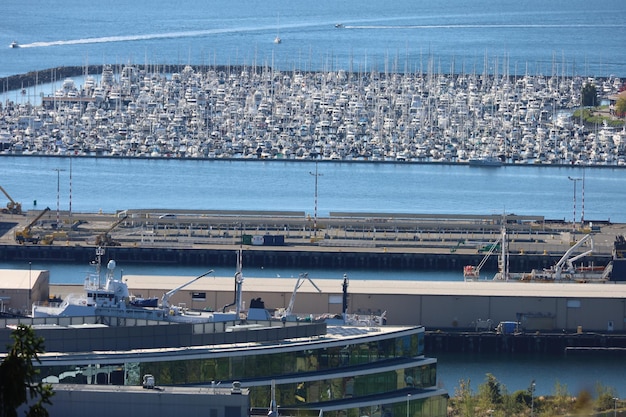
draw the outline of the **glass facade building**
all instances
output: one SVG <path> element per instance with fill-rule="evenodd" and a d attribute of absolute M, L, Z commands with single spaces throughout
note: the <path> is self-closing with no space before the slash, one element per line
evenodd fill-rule
<path fill-rule="evenodd" d="M 53 356 L 43 355 L 39 373 L 45 381 L 66 383 L 140 385 L 142 375 L 152 374 L 159 385 L 198 386 L 225 385 L 239 380 L 241 386 L 249 389 L 251 407 L 267 408 L 271 394 L 271 385 L 275 385 L 275 397 L 278 405 L 291 409 L 316 409 L 324 411 L 324 415 L 353 417 L 370 416 L 446 416 L 447 392 L 437 388 L 437 359 L 424 357 L 424 327 L 393 327 L 365 328 L 338 326 L 329 326 L 325 335 L 304 340 L 281 340 L 274 343 L 239 343 L 234 345 L 200 346 L 187 349 L 157 349 L 88 355 L 78 354 L 72 360 L 72 353 L 65 353 L 62 365 L 56 364 Z"/>

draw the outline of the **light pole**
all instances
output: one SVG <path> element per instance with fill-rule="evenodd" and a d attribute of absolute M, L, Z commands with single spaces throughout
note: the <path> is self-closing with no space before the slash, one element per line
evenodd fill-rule
<path fill-rule="evenodd" d="M 585 210 L 585 169 L 583 166 L 582 181 L 582 186 L 581 207 L 581 226 L 584 226 Z"/>
<path fill-rule="evenodd" d="M 574 183 L 573 198 L 573 231 L 577 230 L 576 229 L 576 198 L 577 182 L 581 180 L 581 178 L 574 178 L 568 175 L 568 179 Z"/>
<path fill-rule="evenodd" d="M 534 379 L 531 383 L 530 387 L 531 399 L 531 417 L 535 416 L 534 415 L 534 395 L 535 385 L 535 381 Z"/>
<path fill-rule="evenodd" d="M 617 401 L 620 399 L 616 397 L 613 398 L 614 402 L 614 417 L 618 416 L 617 415 Z"/>
<path fill-rule="evenodd" d="M 411 393 L 407 394 L 406 411 L 406 416 L 409 417 L 410 412 L 409 411 L 410 405 L 410 401 Z"/>
<path fill-rule="evenodd" d="M 27 307 L 32 309 L 31 302 L 32 304 L 32 278 L 31 280 L 32 272 L 32 262 L 29 261 L 29 283 L 28 298 L 28 302 Z"/>
<path fill-rule="evenodd" d="M 61 171 L 65 171 L 64 169 L 56 168 L 57 169 L 53 169 L 57 172 L 57 203 L 56 224 L 56 229 L 59 229 L 60 225 L 60 173 Z"/>
<path fill-rule="evenodd" d="M 318 197 L 318 177 L 322 175 L 318 173 L 318 164 L 316 161 L 315 166 L 315 173 L 309 171 L 310 175 L 311 175 L 315 177 L 315 181 L 314 202 L 314 238 L 318 237 L 317 236 L 317 219 Z"/>

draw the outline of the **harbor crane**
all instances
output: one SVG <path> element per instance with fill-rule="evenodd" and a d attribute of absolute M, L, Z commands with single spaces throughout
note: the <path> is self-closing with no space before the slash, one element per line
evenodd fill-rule
<path fill-rule="evenodd" d="M 22 214 L 22 207 L 21 203 L 14 201 L 13 199 L 8 193 L 1 185 L 0 187 L 0 191 L 2 191 L 9 201 L 6 206 L 7 207 L 2 209 L 2 212 L 8 214 Z"/>
<path fill-rule="evenodd" d="M 573 273 L 577 271 L 574 265 L 574 262 L 588 255 L 592 254 L 594 249 L 592 236 L 588 234 L 583 237 L 575 244 L 570 247 L 561 258 L 555 265 L 554 268 L 555 280 L 560 280 L 563 272 L 568 273 Z M 579 248 L 584 245 L 589 240 L 589 249 L 578 255 L 572 257 L 572 253 Z"/>
<path fill-rule="evenodd" d="M 32 228 L 51 208 L 47 207 L 39 213 L 34 220 L 31 221 L 25 228 L 20 231 L 15 231 L 15 239 L 18 243 L 22 244 L 27 243 L 31 243 L 35 244 L 39 243 L 40 237 L 32 235 Z"/>
<path fill-rule="evenodd" d="M 321 290 L 313 281 L 308 275 L 308 273 L 301 273 L 299 276 L 291 296 L 288 306 L 284 312 L 282 316 L 284 317 L 288 317 L 292 315 L 296 297 L 297 292 L 307 279 L 320 294 Z"/>
<path fill-rule="evenodd" d="M 179 286 L 169 291 L 162 296 L 161 304 L 163 309 L 167 309 L 170 308 L 169 301 L 171 297 L 179 291 L 195 282 L 196 281 L 214 272 L 213 270 L 210 270 L 205 273 Z"/>
<path fill-rule="evenodd" d="M 464 279 L 467 281 L 472 281 L 480 279 L 480 272 L 483 267 L 486 263 L 489 258 L 500 246 L 502 244 L 503 238 L 500 238 L 492 244 L 488 245 L 489 249 L 485 255 L 482 259 L 478 266 L 468 265 L 464 267 L 463 271 L 464 275 Z"/>
<path fill-rule="evenodd" d="M 96 237 L 95 244 L 97 246 L 121 246 L 120 243 L 112 239 L 110 232 L 114 229 L 125 220 L 129 216 L 125 215 L 119 219 L 112 224 L 108 229 Z"/>

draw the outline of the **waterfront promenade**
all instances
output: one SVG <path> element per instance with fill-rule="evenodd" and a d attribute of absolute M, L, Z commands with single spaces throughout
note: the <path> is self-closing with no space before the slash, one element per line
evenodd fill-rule
<path fill-rule="evenodd" d="M 70 77 L 60 81 L 53 94 L 43 97 L 42 105 L 5 102 L 0 108 L 0 154 L 166 158 L 368 161 L 461 163 L 495 157 L 502 163 L 601 166 L 626 166 L 626 133 L 620 120 L 608 117 L 605 125 L 589 126 L 571 116 L 581 106 L 582 90 L 586 84 L 595 85 L 600 101 L 615 100 L 623 81 L 615 77 L 596 79 L 583 77 L 541 76 L 510 77 L 505 75 L 416 73 L 281 72 L 265 67 L 172 67 L 169 72 L 150 72 L 137 64 L 122 67 L 102 66 L 100 74 L 83 74 L 83 84 L 79 85 Z"/>

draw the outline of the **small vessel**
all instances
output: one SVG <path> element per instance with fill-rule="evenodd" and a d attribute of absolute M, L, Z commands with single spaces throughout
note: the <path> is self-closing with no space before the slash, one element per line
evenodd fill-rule
<path fill-rule="evenodd" d="M 344 24 L 340 23 L 336 23 L 338 24 L 335 24 L 335 28 L 344 28 Z"/>
<path fill-rule="evenodd" d="M 34 303 L 32 307 L 32 317 L 55 317 L 104 316 L 187 323 L 197 323 L 235 321 L 239 318 L 239 312 L 212 312 L 192 310 L 183 305 L 175 306 L 169 303 L 170 298 L 179 291 L 196 281 L 212 273 L 211 270 L 169 291 L 162 296 L 160 306 L 157 298 L 146 299 L 132 296 L 129 292 L 127 284 L 121 279 L 115 278 L 114 273 L 116 265 L 115 260 L 110 260 L 107 264 L 106 279 L 104 285 L 100 282 L 101 259 L 105 252 L 103 248 L 98 247 L 96 251 L 95 272 L 88 275 L 84 282 L 84 294 L 71 294 L 59 302 Z M 238 279 L 238 295 L 241 290 L 242 279 Z"/>
<path fill-rule="evenodd" d="M 482 157 L 469 159 L 469 166 L 480 167 L 498 167 L 502 166 L 502 160 L 495 156 L 486 156 Z"/>
<path fill-rule="evenodd" d="M 10 44 L 10 48 L 19 48 L 20 46 L 18 42 L 16 41 L 12 41 Z"/>

